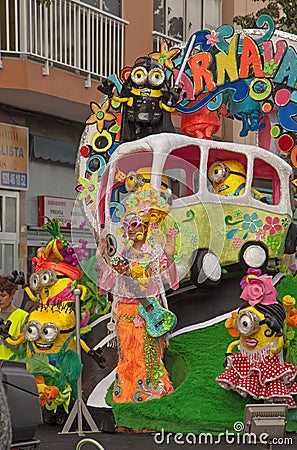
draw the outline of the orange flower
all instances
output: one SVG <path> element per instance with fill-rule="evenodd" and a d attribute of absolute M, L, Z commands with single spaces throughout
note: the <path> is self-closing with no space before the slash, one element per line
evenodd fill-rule
<path fill-rule="evenodd" d="M 166 41 L 162 40 L 160 48 L 160 52 L 154 52 L 149 54 L 149 57 L 156 61 L 160 64 L 171 70 L 175 67 L 172 61 L 180 52 L 180 48 L 174 48 L 168 49 L 168 45 Z"/>
<path fill-rule="evenodd" d="M 116 118 L 114 114 L 108 112 L 109 107 L 111 102 L 107 99 L 100 107 L 96 102 L 91 102 L 91 109 L 93 113 L 86 121 L 86 124 L 94 124 L 96 123 L 97 128 L 99 132 L 103 132 L 102 131 L 105 125 L 105 121 L 109 122 L 115 120 Z"/>
<path fill-rule="evenodd" d="M 60 392 L 59 388 L 58 388 L 54 386 L 47 386 L 44 391 L 45 395 L 45 397 L 49 400 L 53 400 L 58 396 Z"/>
<path fill-rule="evenodd" d="M 286 319 L 287 324 L 292 327 L 296 327 L 297 325 L 297 310 L 295 309 L 291 309 L 290 311 L 290 315 Z"/>
<path fill-rule="evenodd" d="M 228 329 L 228 333 L 233 337 L 239 337 L 240 334 L 236 328 L 235 323 L 236 318 L 238 313 L 236 312 L 232 312 L 232 316 L 225 321 L 225 327 Z"/>

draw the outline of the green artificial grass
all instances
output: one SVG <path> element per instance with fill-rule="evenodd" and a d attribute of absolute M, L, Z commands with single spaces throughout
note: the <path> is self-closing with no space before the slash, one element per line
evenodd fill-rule
<path fill-rule="evenodd" d="M 239 421 L 243 422 L 245 403 L 257 403 L 250 397 L 244 398 L 232 391 L 228 391 L 219 386 L 215 379 L 224 369 L 223 365 L 227 345 L 233 340 L 222 323 L 207 328 L 194 331 L 170 339 L 170 345 L 166 353 L 165 361 L 175 388 L 175 392 L 158 399 L 151 400 L 143 403 L 115 403 L 112 399 L 112 386 L 110 387 L 106 400 L 112 406 L 117 426 L 137 430 L 149 430 L 179 433 L 207 433 L 218 434 L 227 431 L 234 432 L 234 424 Z M 295 411 L 291 419 L 295 418 L 296 422 L 292 421 L 288 424 L 287 431 L 297 431 L 297 415 Z"/>

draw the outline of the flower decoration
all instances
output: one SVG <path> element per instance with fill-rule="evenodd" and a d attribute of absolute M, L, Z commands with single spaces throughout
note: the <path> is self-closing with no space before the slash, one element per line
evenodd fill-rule
<path fill-rule="evenodd" d="M 116 118 L 114 114 L 107 112 L 109 108 L 110 104 L 110 102 L 108 98 L 103 104 L 104 105 L 100 106 L 96 103 L 95 102 L 91 102 L 91 107 L 93 114 L 87 119 L 86 124 L 95 124 L 95 122 L 97 126 L 97 130 L 101 133 L 104 128 L 105 124 L 105 121 L 109 122 L 115 120 Z"/>
<path fill-rule="evenodd" d="M 143 203 L 141 203 L 140 206 L 140 210 L 145 214 L 147 214 L 149 212 L 150 208 L 150 204 L 147 202 Z"/>
<path fill-rule="evenodd" d="M 174 325 L 174 316 L 173 318 L 172 314 L 166 313 L 164 313 L 164 319 L 163 326 L 164 330 L 165 330 L 169 331 Z"/>
<path fill-rule="evenodd" d="M 267 241 L 266 242 L 267 246 L 271 248 L 271 250 L 275 250 L 278 246 L 280 242 L 280 237 L 278 235 L 274 236 L 271 236 L 271 235 L 267 237 Z"/>
<path fill-rule="evenodd" d="M 266 223 L 263 227 L 263 228 L 265 231 L 269 231 L 269 235 L 271 236 L 275 236 L 278 233 L 282 231 L 282 225 L 280 225 L 280 219 L 277 217 L 271 218 L 273 217 L 270 216 L 266 217 Z"/>
<path fill-rule="evenodd" d="M 133 321 L 134 324 L 136 328 L 138 328 L 142 327 L 145 322 L 145 321 L 140 315 L 136 315 Z"/>
<path fill-rule="evenodd" d="M 261 228 L 259 228 L 258 231 L 255 232 L 256 241 L 264 241 L 265 239 L 266 232 Z"/>
<path fill-rule="evenodd" d="M 277 303 L 277 292 L 275 288 L 272 283 L 272 278 L 265 274 L 258 277 L 254 276 L 252 277 L 250 276 L 245 279 L 246 283 L 243 289 L 242 293 L 240 297 L 248 302 L 250 306 L 254 306 L 259 303 L 263 305 L 269 305 Z"/>
<path fill-rule="evenodd" d="M 160 47 L 160 52 L 154 52 L 149 54 L 149 57 L 156 61 L 163 66 L 164 66 L 170 70 L 173 70 L 174 66 L 172 59 L 173 59 L 180 53 L 180 49 L 176 48 L 168 49 L 168 45 L 166 41 L 162 40 Z"/>
<path fill-rule="evenodd" d="M 185 236 L 190 236 L 192 234 L 191 227 L 187 225 L 182 225 L 181 228 L 181 233 Z"/>
<path fill-rule="evenodd" d="M 135 207 L 137 205 L 137 201 L 135 197 L 135 195 L 131 195 L 127 200 L 127 202 L 126 202 L 129 207 Z"/>
<path fill-rule="evenodd" d="M 233 247 L 238 248 L 240 248 L 242 246 L 243 242 L 241 238 L 239 237 L 235 237 L 232 241 L 232 243 Z"/>
<path fill-rule="evenodd" d="M 239 218 L 242 217 L 242 211 L 240 210 L 235 210 L 234 212 L 234 216 L 235 218 Z"/>
<path fill-rule="evenodd" d="M 264 73 L 269 75 L 273 75 L 273 74 L 277 68 L 277 64 L 275 63 L 274 59 L 271 59 L 268 63 L 268 61 L 264 63 Z"/>
<path fill-rule="evenodd" d="M 164 208 L 165 207 L 167 203 L 165 199 L 163 197 L 159 197 L 157 203 L 157 204 L 160 208 Z"/>
<path fill-rule="evenodd" d="M 240 334 L 235 325 L 236 318 L 238 314 L 238 312 L 232 312 L 232 316 L 225 321 L 225 326 L 227 329 L 229 334 L 233 337 L 239 337 Z"/>
<path fill-rule="evenodd" d="M 152 250 L 152 248 L 150 244 L 143 244 L 141 247 L 142 252 L 145 253 L 150 254 Z"/>
<path fill-rule="evenodd" d="M 210 34 L 206 35 L 207 41 L 206 43 L 209 45 L 214 46 L 219 42 L 219 37 L 220 33 L 215 31 L 216 30 L 212 30 Z"/>
<path fill-rule="evenodd" d="M 167 233 L 170 237 L 175 238 L 177 236 L 178 232 L 178 231 L 175 227 L 171 227 L 171 229 L 170 227 Z"/>
<path fill-rule="evenodd" d="M 256 278 L 260 276 L 261 276 L 262 273 L 260 269 L 250 268 L 248 268 L 247 271 L 247 275 L 243 277 L 240 283 L 241 288 L 244 289 L 244 288 L 248 282 L 248 280 L 252 278 Z"/>
<path fill-rule="evenodd" d="M 257 228 L 262 226 L 262 220 L 260 220 L 258 214 L 256 213 L 251 214 L 253 215 L 247 214 L 245 214 L 244 217 L 245 222 L 242 225 L 242 229 L 248 229 L 251 233 L 255 233 L 257 230 Z"/>
<path fill-rule="evenodd" d="M 98 187 L 98 176 L 97 172 L 95 172 L 91 175 L 87 173 L 86 174 L 86 178 L 79 177 L 79 181 L 80 185 L 76 188 L 80 193 L 78 197 L 79 201 L 85 199 L 86 203 L 87 204 L 88 204 L 95 201 L 96 194 Z"/>
<path fill-rule="evenodd" d="M 297 327 L 297 310 L 293 308 L 290 311 L 289 315 L 286 319 L 287 324 L 292 327 L 295 328 Z"/>
<path fill-rule="evenodd" d="M 287 295 L 283 297 L 282 302 L 284 307 L 287 312 L 290 312 L 293 308 L 296 302 L 295 298 L 294 297 L 290 295 Z"/>

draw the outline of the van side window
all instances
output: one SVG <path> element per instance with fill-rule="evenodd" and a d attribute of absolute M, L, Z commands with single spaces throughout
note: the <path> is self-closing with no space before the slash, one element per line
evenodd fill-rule
<path fill-rule="evenodd" d="M 246 173 L 247 161 L 245 155 L 236 153 L 231 151 L 227 151 L 215 149 L 210 149 L 207 172 L 208 182 L 207 186 L 209 191 L 224 196 L 240 196 L 245 192 L 246 178 Z"/>
<path fill-rule="evenodd" d="M 275 168 L 265 161 L 256 157 L 254 161 L 253 174 L 252 187 L 251 191 L 253 197 L 260 202 L 265 203 L 272 205 L 278 205 L 280 201 L 280 181 L 279 176 Z"/>

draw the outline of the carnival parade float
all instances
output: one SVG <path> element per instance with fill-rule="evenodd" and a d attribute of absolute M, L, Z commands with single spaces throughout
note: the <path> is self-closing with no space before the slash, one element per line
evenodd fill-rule
<path fill-rule="evenodd" d="M 87 405 L 97 408 L 112 408 L 117 429 L 145 430 L 187 433 L 218 433 L 233 429 L 235 423 L 243 420 L 245 403 L 286 403 L 289 407 L 287 431 L 297 431 L 295 406 L 296 384 L 296 312 L 294 308 L 297 288 L 294 268 L 279 265 L 285 258 L 294 261 L 297 239 L 296 226 L 293 219 L 294 171 L 296 164 L 297 101 L 296 90 L 296 51 L 282 39 L 273 44 L 274 24 L 269 16 L 261 16 L 256 23 L 262 35 L 238 34 L 230 25 L 222 25 L 218 29 L 198 31 L 192 35 L 184 49 L 170 48 L 164 40 L 159 50 L 137 59 L 132 66 L 123 68 L 120 74 L 112 74 L 98 88 L 98 98 L 90 102 L 91 111 L 81 137 L 76 166 L 78 201 L 98 247 L 91 279 L 108 298 L 102 308 L 106 312 L 107 301 L 111 302 L 111 310 L 102 323 L 108 335 L 97 346 L 111 345 L 117 352 L 117 367 L 92 390 Z M 185 279 L 197 287 L 197 305 L 201 288 L 206 290 L 213 310 L 221 301 L 217 286 L 235 272 L 240 273 L 242 291 L 238 295 L 236 307 L 202 322 L 199 313 L 190 327 L 179 325 L 183 310 L 184 295 L 181 290 L 178 315 L 172 311 L 166 293 L 175 291 Z M 56 265 L 57 276 L 69 277 L 71 283 L 83 284 L 77 270 L 89 275 L 86 264 L 82 261 L 68 270 L 63 265 L 70 253 L 62 253 L 63 242 L 56 242 L 40 251 L 35 265 L 37 274 Z M 213 139 L 219 128 L 221 114 L 242 122 L 241 137 L 257 130 L 262 147 L 222 142 Z M 51 314 L 70 298 L 60 299 L 58 293 L 53 293 L 54 302 L 47 298 L 48 291 L 38 290 L 43 310 L 52 304 Z M 172 114 L 181 116 L 181 130 L 174 129 Z M 58 260 L 48 267 L 43 261 L 52 253 Z M 48 384 L 41 378 L 39 391 L 46 396 Z M 229 348 L 228 333 L 240 339 Z M 285 276 L 276 284 L 273 276 L 281 271 Z M 36 290 L 41 279 L 31 278 Z M 240 307 L 240 296 L 246 303 Z M 273 141 L 274 151 L 269 150 Z"/>

